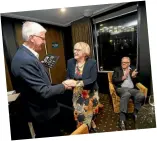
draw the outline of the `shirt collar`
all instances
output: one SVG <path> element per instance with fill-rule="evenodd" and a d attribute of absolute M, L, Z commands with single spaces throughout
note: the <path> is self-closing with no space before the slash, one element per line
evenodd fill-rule
<path fill-rule="evenodd" d="M 39 58 L 39 54 L 35 51 L 29 47 L 23 44 L 24 48 L 25 47 L 33 53 L 37 58 L 38 60 Z"/>
<path fill-rule="evenodd" d="M 129 65 L 128 69 L 132 70 L 130 66 Z M 121 69 L 124 71 L 125 71 L 123 68 Z"/>

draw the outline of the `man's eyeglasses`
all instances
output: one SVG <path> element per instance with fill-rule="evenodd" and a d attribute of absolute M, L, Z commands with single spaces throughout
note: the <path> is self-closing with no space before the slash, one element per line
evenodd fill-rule
<path fill-rule="evenodd" d="M 120 62 L 123 64 L 127 64 L 131 62 L 129 62 Z"/>
<path fill-rule="evenodd" d="M 31 35 L 34 36 L 38 37 L 44 41 L 45 41 L 45 38 L 40 36 L 35 35 Z"/>

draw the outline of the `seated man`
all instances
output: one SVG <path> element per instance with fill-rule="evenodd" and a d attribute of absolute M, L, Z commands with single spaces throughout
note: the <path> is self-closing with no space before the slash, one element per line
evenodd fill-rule
<path fill-rule="evenodd" d="M 115 89 L 120 98 L 120 127 L 122 130 L 126 130 L 125 129 L 126 113 L 127 113 L 129 99 L 132 98 L 134 103 L 134 114 L 133 112 L 134 119 L 136 122 L 138 112 L 141 107 L 141 106 L 144 102 L 145 97 L 143 93 L 142 93 L 137 89 L 135 88 L 135 84 L 137 81 L 137 73 L 138 75 L 137 69 L 133 68 L 135 67 L 130 67 L 130 58 L 128 57 L 123 57 L 121 61 L 121 67 L 119 67 L 115 68 L 112 78 L 113 84 L 115 85 Z"/>

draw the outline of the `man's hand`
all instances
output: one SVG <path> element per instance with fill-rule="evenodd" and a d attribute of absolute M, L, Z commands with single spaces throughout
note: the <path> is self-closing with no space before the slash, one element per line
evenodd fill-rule
<path fill-rule="evenodd" d="M 73 88 L 69 86 L 63 82 L 61 83 L 64 85 L 65 89 L 71 90 Z"/>
<path fill-rule="evenodd" d="M 132 73 L 131 77 L 132 75 L 132 78 L 136 78 L 136 77 L 138 73 L 136 68 Z"/>
<path fill-rule="evenodd" d="M 67 79 L 69 80 L 65 80 L 64 83 L 70 87 L 75 87 L 77 82 L 78 81 L 76 81 L 72 79 Z"/>
<path fill-rule="evenodd" d="M 122 75 L 122 81 L 126 79 L 128 76 L 130 72 L 130 69 L 129 68 L 125 70 L 125 73 L 123 77 Z"/>
<path fill-rule="evenodd" d="M 73 89 L 71 88 L 76 86 L 76 82 L 78 82 L 72 79 L 69 79 L 62 82 L 62 83 L 65 87 L 67 89 Z"/>
<path fill-rule="evenodd" d="M 126 79 L 128 77 L 125 75 L 123 76 L 122 77 L 122 81 Z"/>

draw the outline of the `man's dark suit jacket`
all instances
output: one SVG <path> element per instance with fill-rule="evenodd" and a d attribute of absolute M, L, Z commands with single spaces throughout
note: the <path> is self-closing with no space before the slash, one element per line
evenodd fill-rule
<path fill-rule="evenodd" d="M 12 73 L 15 78 L 17 85 L 18 83 L 18 88 L 20 91 L 23 104 L 26 109 L 30 114 L 32 118 L 38 122 L 42 122 L 50 119 L 59 113 L 60 109 L 57 102 L 55 97 L 56 95 L 64 93 L 65 88 L 63 84 L 60 84 L 52 86 L 48 75 L 44 67 L 41 63 L 35 56 L 34 54 L 25 47 L 21 46 L 16 53 L 12 61 L 11 67 Z"/>
<path fill-rule="evenodd" d="M 84 85 L 84 89 L 89 90 L 98 90 L 98 86 L 96 81 L 97 79 L 97 68 L 96 61 L 93 59 L 87 59 L 85 64 L 84 67 L 83 71 L 82 78 Z M 77 61 L 73 58 L 69 60 L 68 59 L 67 68 L 67 79 L 75 79 L 75 71 L 76 63 Z"/>
<path fill-rule="evenodd" d="M 112 77 L 112 81 L 115 87 L 116 88 L 121 87 L 122 82 L 123 83 L 122 79 L 122 75 L 123 77 L 124 75 L 122 67 L 117 67 L 116 69 L 115 67 Z M 135 88 L 136 88 L 136 84 L 138 81 L 138 77 L 134 78 L 131 77 L 132 72 L 136 69 L 134 68 L 136 67 L 132 66 L 131 65 L 130 76 Z"/>

